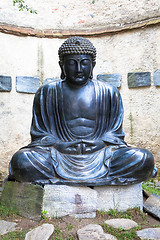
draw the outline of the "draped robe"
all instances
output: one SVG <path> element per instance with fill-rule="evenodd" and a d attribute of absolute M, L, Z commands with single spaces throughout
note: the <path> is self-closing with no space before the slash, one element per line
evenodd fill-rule
<path fill-rule="evenodd" d="M 10 178 L 25 181 L 60 184 L 83 185 L 121 185 L 137 183 L 149 178 L 152 174 L 154 165 L 153 156 L 148 150 L 128 147 L 124 140 L 124 133 L 122 129 L 123 115 L 123 109 L 121 97 L 118 89 L 106 83 L 95 81 L 91 81 L 94 90 L 95 98 L 95 113 L 94 126 L 89 134 L 79 135 L 72 131 L 66 119 L 64 107 L 64 95 L 63 82 L 55 82 L 42 86 L 38 91 L 35 96 L 33 107 L 33 116 L 31 128 L 31 142 L 28 146 L 23 148 L 12 157 L 10 168 Z M 73 142 L 81 139 L 94 141 L 98 140 L 102 140 L 106 146 L 98 151 L 93 152 L 89 154 L 65 154 L 56 150 L 53 145 L 57 142 Z M 23 178 L 19 168 L 20 162 L 16 165 L 15 161 L 25 162 L 28 169 L 28 173 L 30 177 Z M 72 106 L 68 106 L 68 111 L 72 111 Z M 25 172 L 24 167 L 22 172 Z"/>

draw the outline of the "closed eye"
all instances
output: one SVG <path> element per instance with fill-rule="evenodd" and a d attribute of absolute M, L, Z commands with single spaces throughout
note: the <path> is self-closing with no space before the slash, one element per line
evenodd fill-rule
<path fill-rule="evenodd" d="M 86 59 L 84 60 L 83 61 L 82 59 L 81 64 L 86 65 L 88 65 L 90 62 L 90 60 Z"/>
<path fill-rule="evenodd" d="M 72 60 L 69 60 L 67 61 L 69 65 L 74 65 L 75 63 L 75 61 L 71 59 Z"/>

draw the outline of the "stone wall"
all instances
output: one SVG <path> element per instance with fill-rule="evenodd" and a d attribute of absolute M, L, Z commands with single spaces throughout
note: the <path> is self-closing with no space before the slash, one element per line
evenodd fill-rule
<path fill-rule="evenodd" d="M 94 79 L 99 74 L 101 79 L 108 80 L 112 82 L 115 78 L 122 96 L 124 107 L 124 130 L 126 134 L 126 143 L 141 147 L 145 147 L 152 151 L 158 164 L 160 153 L 159 154 L 160 140 L 160 73 L 156 70 L 160 70 L 160 31 L 159 26 L 155 24 L 147 27 L 137 28 L 131 30 L 123 31 L 116 30 L 115 25 L 110 27 L 116 31 L 101 34 L 97 33 L 96 35 L 89 33 L 87 38 L 92 41 L 97 49 L 97 63 L 94 70 Z M 1 55 L 0 62 L 0 124 L 1 128 L 0 135 L 0 172 L 6 175 L 8 170 L 8 164 L 13 153 L 30 142 L 30 135 L 29 135 L 32 113 L 32 104 L 35 90 L 47 79 L 48 82 L 52 78 L 57 79 L 60 75 L 60 69 L 58 65 L 58 49 L 64 39 L 52 35 L 53 38 L 30 36 L 27 28 L 24 35 L 24 29 L 20 27 L 16 28 L 19 32 L 20 36 L 14 30 L 16 26 L 10 26 L 11 22 L 3 23 L 5 26 L 9 26 L 12 30 L 7 35 L 0 26 L 0 51 Z M 153 11 L 151 18 L 157 16 L 158 12 Z M 74 35 L 74 31 L 70 31 L 68 36 Z M 27 27 L 32 27 L 32 31 L 39 29 L 27 25 Z M 86 35 L 85 29 L 81 35 Z M 156 1 L 149 1 L 155 4 Z"/>

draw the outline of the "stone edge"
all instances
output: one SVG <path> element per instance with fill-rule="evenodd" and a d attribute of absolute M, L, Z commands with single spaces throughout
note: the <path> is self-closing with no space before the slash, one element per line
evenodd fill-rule
<path fill-rule="evenodd" d="M 118 32 L 131 30 L 134 29 L 147 27 L 153 25 L 160 25 L 160 16 L 156 17 L 147 19 L 143 19 L 139 21 L 132 23 L 125 24 L 121 26 L 116 26 L 106 27 L 106 26 L 99 28 L 92 28 L 92 27 L 84 29 L 78 30 L 77 28 L 76 30 L 72 29 L 65 30 L 59 29 L 60 30 L 48 29 L 44 29 L 42 30 L 29 27 L 17 26 L 4 23 L 0 22 L 0 32 L 5 33 L 21 36 L 29 36 L 41 38 L 65 38 L 78 35 L 81 36 L 88 36 L 105 35 Z"/>

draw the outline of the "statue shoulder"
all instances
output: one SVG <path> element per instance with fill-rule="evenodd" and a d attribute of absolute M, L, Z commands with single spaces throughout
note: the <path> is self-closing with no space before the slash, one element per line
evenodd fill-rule
<path fill-rule="evenodd" d="M 57 85 L 58 85 L 62 82 L 60 81 L 54 81 L 43 85 L 37 90 L 36 95 L 43 92 L 47 92 L 51 89 L 55 89 Z"/>
<path fill-rule="evenodd" d="M 118 89 L 116 89 L 118 88 L 106 82 L 97 80 L 93 80 L 94 84 L 100 85 L 98 86 L 101 87 L 113 93 L 121 94 L 120 93 Z"/>

